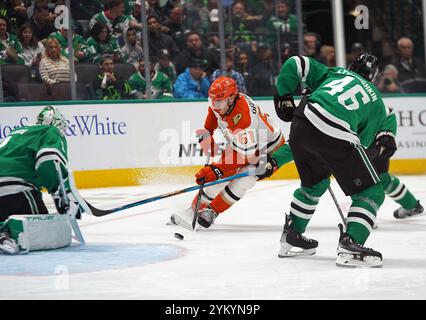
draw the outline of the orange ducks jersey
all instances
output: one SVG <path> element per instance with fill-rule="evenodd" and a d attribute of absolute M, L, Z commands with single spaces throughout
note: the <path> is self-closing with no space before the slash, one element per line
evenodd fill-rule
<path fill-rule="evenodd" d="M 212 135 L 215 129 L 220 128 L 227 143 L 226 149 L 222 154 L 221 160 L 213 164 L 222 169 L 225 177 L 234 174 L 238 168 L 251 164 L 257 164 L 257 160 L 260 152 L 270 154 L 276 151 L 279 147 L 285 143 L 284 137 L 279 127 L 273 119 L 267 114 L 263 114 L 260 109 L 250 97 L 244 94 L 239 93 L 235 104 L 232 109 L 222 116 L 209 107 L 207 116 L 204 126 Z"/>

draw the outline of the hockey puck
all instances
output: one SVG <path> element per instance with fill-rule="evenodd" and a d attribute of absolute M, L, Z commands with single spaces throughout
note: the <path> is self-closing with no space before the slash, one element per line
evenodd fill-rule
<path fill-rule="evenodd" d="M 184 238 L 184 236 L 182 234 L 178 233 L 174 233 L 174 237 L 180 240 L 183 240 Z"/>

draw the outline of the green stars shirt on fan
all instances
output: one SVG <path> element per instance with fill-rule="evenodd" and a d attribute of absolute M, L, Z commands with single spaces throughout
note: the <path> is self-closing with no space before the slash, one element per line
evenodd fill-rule
<path fill-rule="evenodd" d="M 359 75 L 343 68 L 330 68 L 310 58 L 302 56 L 293 56 L 285 62 L 280 71 L 277 81 L 277 88 L 279 95 L 292 94 L 296 88 L 301 82 L 313 91 L 304 110 L 304 115 L 315 127 L 324 133 L 335 138 L 348 141 L 357 145 L 361 144 L 365 146 L 371 145 L 390 111 L 385 107 L 379 92 L 374 85 Z"/>
<path fill-rule="evenodd" d="M 67 160 L 67 143 L 65 137 L 61 135 L 57 128 L 53 126 L 39 125 L 19 127 L 15 129 L 4 139 L 0 142 L 0 196 L 22 192 L 35 189 L 40 190 L 43 186 L 51 193 L 57 190 L 59 183 L 54 163 L 54 161 L 58 161 L 61 165 L 63 178 L 67 178 L 68 174 L 66 168 Z"/>
<path fill-rule="evenodd" d="M 155 71 L 151 81 L 151 92 L 152 90 L 151 99 L 169 99 L 173 98 L 171 81 L 167 75 L 159 71 Z M 135 94 L 137 91 L 145 95 L 146 87 L 146 81 L 144 77 L 140 72 L 136 72 L 130 77 L 128 82 L 131 88 L 131 94 Z"/>

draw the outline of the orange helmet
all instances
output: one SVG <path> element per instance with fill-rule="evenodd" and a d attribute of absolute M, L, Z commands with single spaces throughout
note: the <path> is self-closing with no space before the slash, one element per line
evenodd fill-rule
<path fill-rule="evenodd" d="M 211 85 L 208 92 L 209 96 L 209 97 L 212 101 L 216 101 L 223 100 L 237 94 L 238 90 L 236 82 L 231 78 L 225 76 L 221 76 L 215 80 Z"/>

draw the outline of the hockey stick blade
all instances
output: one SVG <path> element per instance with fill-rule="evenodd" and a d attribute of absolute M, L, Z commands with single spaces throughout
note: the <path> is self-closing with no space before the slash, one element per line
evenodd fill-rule
<path fill-rule="evenodd" d="M 255 170 L 250 170 L 245 172 L 241 173 L 225 178 L 204 184 L 203 186 L 197 185 L 190 187 L 167 193 L 162 195 L 156 196 L 125 205 L 108 210 L 104 210 L 96 208 L 89 203 L 85 200 L 86 203 L 92 212 L 93 215 L 99 217 L 107 215 L 141 205 L 170 197 L 188 192 L 198 190 L 201 188 L 205 188 L 214 185 L 226 182 L 232 180 L 252 175 L 255 175 Z"/>

